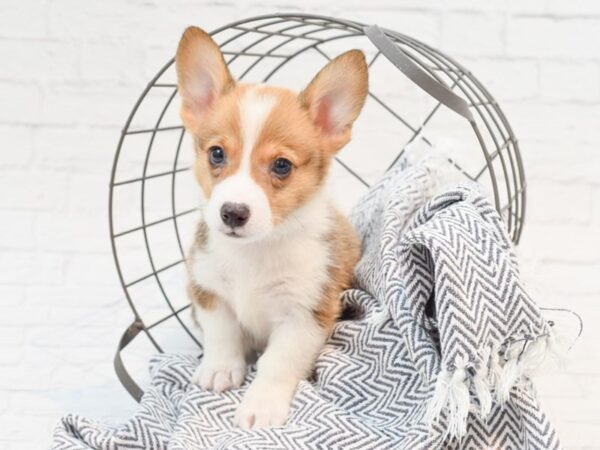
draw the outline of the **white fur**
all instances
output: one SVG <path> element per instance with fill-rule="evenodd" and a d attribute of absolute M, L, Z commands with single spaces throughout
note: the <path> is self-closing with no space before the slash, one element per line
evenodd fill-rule
<path fill-rule="evenodd" d="M 239 387 L 245 378 L 246 368 L 245 351 L 243 343 L 244 339 L 242 331 L 238 325 L 232 312 L 225 304 L 217 303 L 213 310 L 208 311 L 201 308 L 196 309 L 196 317 L 203 326 L 204 355 L 202 365 L 198 367 L 192 378 L 192 382 L 199 385 L 205 389 L 211 389 L 220 392 L 231 387 Z"/>
<path fill-rule="evenodd" d="M 240 166 L 237 172 L 215 186 L 206 210 L 206 219 L 208 226 L 212 229 L 224 233 L 231 232 L 231 228 L 225 225 L 220 218 L 220 211 L 223 204 L 227 202 L 246 204 L 250 210 L 249 221 L 235 232 L 243 238 L 258 239 L 270 232 L 273 228 L 272 215 L 268 199 L 264 192 L 251 176 L 251 171 L 250 157 L 264 124 L 277 100 L 273 97 L 261 91 L 260 87 L 249 87 L 240 100 L 240 120 L 242 135 L 242 157 Z"/>
<path fill-rule="evenodd" d="M 250 155 L 262 130 L 264 123 L 275 105 L 276 101 L 275 97 L 264 92 L 259 85 L 247 88 L 240 101 L 240 121 L 243 145 L 243 154 L 241 168 L 242 171 L 249 172 L 250 166 Z"/>
<path fill-rule="evenodd" d="M 257 376 L 244 398 L 236 414 L 236 422 L 243 428 L 262 427 L 283 425 L 286 421 L 291 401 L 297 385 L 302 378 L 306 377 L 326 337 L 325 333 L 313 319 L 309 311 L 302 313 L 295 313 L 275 327 L 270 337 L 268 346 L 258 362 L 257 367 Z"/>
<path fill-rule="evenodd" d="M 204 210 L 204 220 L 208 228 L 207 239 L 193 249 L 188 259 L 191 282 L 216 295 L 216 301 L 209 305 L 197 305 L 196 316 L 203 330 L 204 354 L 201 365 L 193 376 L 193 381 L 206 389 L 221 390 L 240 385 L 252 349 L 262 353 L 257 362 L 257 375 L 240 405 L 236 419 L 242 427 L 281 425 L 285 422 L 293 394 L 300 380 L 307 375 L 329 332 L 318 323 L 315 313 L 320 304 L 332 261 L 331 248 L 327 238 L 336 225 L 332 207 L 320 191 L 275 226 L 269 198 L 261 187 L 262 179 L 254 180 L 252 155 L 267 120 L 280 95 L 261 86 L 237 86 L 233 94 L 238 102 L 242 149 L 238 169 L 214 185 Z M 188 33 L 194 42 L 179 47 L 177 60 L 178 84 L 184 100 L 182 117 L 186 122 L 186 129 L 195 128 L 202 112 L 222 90 L 219 84 L 230 81 L 216 44 L 207 42 L 196 30 Z M 329 112 L 334 131 L 345 131 L 360 108 L 357 87 L 367 81 L 357 68 L 338 63 L 332 65 L 325 79 L 316 78 L 315 92 L 325 101 L 331 102 Z M 244 204 L 249 210 L 248 221 L 234 228 L 224 223 L 221 217 L 221 209 L 225 203 Z M 325 135 L 328 148 L 343 142 Z M 311 113 L 320 102 L 311 100 Z"/>
<path fill-rule="evenodd" d="M 268 199 L 258 184 L 247 173 L 239 172 L 216 185 L 206 206 L 205 220 L 210 229 L 222 234 L 232 231 L 231 227 L 224 224 L 220 216 L 221 207 L 227 202 L 246 204 L 250 211 L 250 216 L 246 224 L 241 227 L 236 227 L 235 232 L 241 237 L 226 237 L 230 240 L 249 239 L 259 239 L 270 232 L 273 227 L 271 210 Z"/>
<path fill-rule="evenodd" d="M 264 346 L 273 328 L 287 319 L 296 312 L 303 313 L 316 307 L 320 297 L 321 286 L 326 280 L 329 261 L 329 251 L 322 238 L 332 224 L 328 214 L 329 204 L 323 196 L 318 195 L 291 215 L 269 236 L 259 241 L 241 242 L 218 233 L 211 233 L 205 249 L 194 253 L 192 264 L 192 272 L 196 282 L 227 301 L 235 316 L 255 341 L 255 345 L 259 350 Z"/>
<path fill-rule="evenodd" d="M 220 233 L 210 233 L 206 247 L 192 253 L 192 276 L 198 284 L 216 293 L 224 304 L 215 310 L 204 310 L 197 315 L 204 332 L 205 357 L 194 379 L 196 383 L 216 390 L 239 385 L 236 378 L 241 363 L 239 356 L 250 348 L 264 352 L 258 362 L 258 372 L 237 413 L 236 422 L 244 428 L 281 425 L 285 422 L 292 397 L 298 382 L 307 375 L 318 352 L 326 339 L 326 335 L 313 318 L 312 311 L 318 304 L 330 261 L 329 249 L 322 239 L 334 224 L 330 217 L 331 206 L 323 194 L 318 194 L 292 214 L 266 237 L 258 241 L 242 241 L 230 238 Z M 212 377 L 215 381 L 201 381 Z M 241 343 L 239 338 L 242 334 L 245 339 Z"/>

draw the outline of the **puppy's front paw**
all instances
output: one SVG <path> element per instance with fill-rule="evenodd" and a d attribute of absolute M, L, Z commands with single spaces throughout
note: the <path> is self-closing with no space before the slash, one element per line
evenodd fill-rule
<path fill-rule="evenodd" d="M 280 388 L 272 386 L 257 386 L 252 384 L 244 397 L 236 413 L 236 424 L 240 427 L 245 429 L 283 426 L 286 422 L 294 389 Z"/>
<path fill-rule="evenodd" d="M 230 359 L 213 359 L 203 360 L 194 373 L 192 377 L 192 383 L 198 385 L 206 390 L 212 390 L 216 392 L 221 392 L 227 389 L 240 387 L 244 380 L 246 373 L 246 361 L 242 358 L 232 358 Z"/>

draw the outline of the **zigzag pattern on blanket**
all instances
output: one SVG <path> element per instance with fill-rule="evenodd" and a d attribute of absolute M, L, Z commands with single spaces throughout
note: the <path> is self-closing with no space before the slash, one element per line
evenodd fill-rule
<path fill-rule="evenodd" d="M 377 418 L 368 419 L 369 414 L 356 415 L 334 406 L 332 401 L 321 396 L 321 392 L 307 383 L 303 384 L 294 401 L 294 413 L 288 428 L 248 432 L 232 429 L 230 420 L 241 397 L 240 391 L 219 395 L 203 392 L 195 387 L 181 390 L 188 382 L 198 360 L 183 355 L 162 355 L 153 360 L 153 365 L 158 365 L 163 376 L 161 382 L 147 392 L 143 401 L 143 410 L 120 429 L 110 428 L 77 416 L 69 416 L 62 421 L 55 434 L 54 449 L 75 449 L 94 448 L 112 450 L 131 447 L 148 449 L 245 448 L 342 448 L 346 449 L 379 448 L 428 449 L 434 448 L 475 449 L 488 448 L 496 442 L 503 442 L 502 448 L 557 448 L 557 441 L 553 430 L 548 436 L 535 430 L 543 430 L 547 423 L 545 416 L 540 413 L 534 398 L 528 395 L 515 396 L 515 406 L 512 402 L 503 407 L 496 404 L 487 422 L 474 419 L 468 425 L 468 437 L 461 442 L 451 441 L 442 442 L 443 424 L 436 425 L 432 431 L 423 421 L 407 428 L 406 423 L 415 419 L 413 402 L 419 398 L 393 405 L 394 414 L 385 405 Z M 369 372 L 355 366 L 345 374 L 356 382 L 343 389 L 351 402 L 359 391 L 363 397 L 383 398 L 397 390 L 398 385 L 371 383 L 368 394 L 364 394 L 361 384 L 372 376 Z M 173 411 L 172 397 L 165 396 L 165 392 L 176 392 L 181 400 L 181 409 Z M 412 390 L 410 384 L 398 383 L 403 386 L 401 394 L 391 396 L 411 398 Z M 370 363 L 380 362 L 390 340 L 379 337 L 386 345 Z M 352 332 L 345 332 L 339 343 L 353 342 L 357 335 Z M 410 359 L 405 350 L 396 350 L 392 356 Z M 410 373 L 412 369 L 410 362 L 402 362 L 403 373 Z M 525 432 L 529 438 L 529 446 L 523 438 Z M 331 361 L 322 363 L 331 370 Z M 425 391 L 421 401 L 428 399 Z"/>
<path fill-rule="evenodd" d="M 436 299 L 437 321 L 443 368 L 437 378 L 436 388 L 429 412 L 430 421 L 438 416 L 445 406 L 449 415 L 449 434 L 463 436 L 466 431 L 466 418 L 470 407 L 469 388 L 471 383 L 479 402 L 481 416 L 485 418 L 491 411 L 491 390 L 500 403 L 508 401 L 512 387 L 528 374 L 526 369 L 540 365 L 542 358 L 552 353 L 545 350 L 554 343 L 549 328 L 535 304 L 522 288 L 519 278 L 515 258 L 499 217 L 488 200 L 464 188 L 438 197 L 420 210 L 415 219 L 415 228 L 403 236 L 400 254 L 401 278 L 406 282 L 406 297 L 415 319 L 422 321 L 425 305 L 432 292 Z M 422 255 L 424 247 L 431 256 L 424 266 Z M 431 285 L 431 274 L 435 274 L 435 286 Z M 429 274 L 424 278 L 419 275 L 424 272 Z M 522 344 L 513 346 L 514 341 Z"/>
<path fill-rule="evenodd" d="M 300 383 L 286 427 L 247 431 L 232 427 L 232 417 L 254 373 L 254 368 L 242 388 L 218 394 L 188 384 L 198 359 L 180 355 L 158 355 L 151 363 L 152 385 L 143 398 L 140 412 L 121 427 L 109 427 L 75 416 L 68 416 L 56 427 L 54 448 L 138 448 L 167 449 L 217 448 L 221 449 L 282 448 L 320 449 L 324 448 L 471 449 L 492 448 L 559 449 L 558 437 L 535 399 L 527 373 L 547 352 L 552 337 L 541 337 L 523 351 L 523 341 L 514 341 L 524 332 L 538 337 L 549 331 L 536 306 L 520 287 L 516 263 L 496 211 L 477 193 L 469 189 L 456 190 L 428 201 L 432 192 L 432 175 L 426 167 L 412 167 L 389 172 L 354 209 L 353 220 L 363 239 L 364 252 L 356 271 L 357 286 L 343 294 L 345 304 L 363 312 L 357 319 L 341 321 L 317 361 L 313 380 Z M 435 314 L 431 314 L 426 304 L 435 302 Z"/>
<path fill-rule="evenodd" d="M 387 302 L 397 323 L 409 329 L 409 343 L 415 364 L 426 378 L 437 382 L 425 418 L 430 423 L 445 417 L 445 435 L 461 437 L 466 435 L 471 398 L 478 403 L 480 416 L 484 419 L 492 412 L 492 394 L 501 405 L 509 400 L 513 388 L 518 384 L 527 390 L 528 374 L 548 357 L 558 353 L 552 333 L 536 305 L 524 291 L 520 282 L 516 258 L 501 218 L 488 200 L 471 187 L 460 188 L 437 196 L 427 203 L 421 198 L 432 190 L 436 176 L 431 176 L 432 168 L 411 168 L 400 177 L 393 173 L 386 175 L 358 207 L 357 224 L 364 224 L 365 217 L 373 217 L 360 230 L 369 234 L 369 241 L 379 241 L 376 252 L 372 247 L 368 257 L 363 259 L 357 272 L 365 290 L 379 293 Z M 427 301 L 435 298 L 436 318 L 427 318 L 425 312 Z M 359 270 L 366 267 L 384 269 L 380 271 Z M 410 206 L 426 203 L 415 212 Z M 377 195 L 384 190 L 388 196 Z"/>

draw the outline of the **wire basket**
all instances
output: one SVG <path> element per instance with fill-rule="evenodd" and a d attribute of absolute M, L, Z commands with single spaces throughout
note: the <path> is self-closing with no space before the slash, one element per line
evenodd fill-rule
<path fill-rule="evenodd" d="M 351 21 L 313 15 L 277 14 L 251 18 L 226 25 L 212 32 L 213 39 L 219 44 L 234 78 L 250 82 L 265 82 L 300 90 L 321 67 L 338 54 L 352 48 L 359 48 L 366 54 L 369 67 L 370 90 L 366 104 L 353 129 L 353 141 L 339 153 L 332 171 L 334 196 L 346 211 L 380 175 L 396 164 L 409 145 L 423 151 L 431 150 L 434 143 L 451 149 L 451 162 L 465 178 L 479 182 L 487 192 L 505 221 L 512 240 L 517 243 L 521 234 L 525 215 L 525 178 L 517 140 L 498 104 L 472 73 L 448 56 L 412 38 L 394 31 Z M 136 319 L 122 337 L 115 360 L 115 368 L 121 381 L 132 396 L 139 400 L 142 392 L 123 366 L 121 352 L 142 330 L 147 338 L 146 349 L 159 352 L 195 348 L 199 345 L 188 310 L 190 303 L 184 292 L 184 264 L 186 249 L 195 224 L 199 193 L 190 171 L 193 153 L 180 120 L 173 58 L 154 77 L 141 94 L 124 126 L 115 156 L 111 175 L 109 209 L 112 247 L 119 278 Z"/>

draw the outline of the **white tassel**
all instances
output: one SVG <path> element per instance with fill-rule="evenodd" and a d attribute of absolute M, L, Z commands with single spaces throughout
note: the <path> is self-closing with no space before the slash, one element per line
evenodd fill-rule
<path fill-rule="evenodd" d="M 500 355 L 500 351 L 499 346 L 494 346 L 490 348 L 490 354 L 488 366 L 488 379 L 489 385 L 493 387 L 497 385 L 499 379 L 502 371 L 502 367 L 499 360 Z"/>
<path fill-rule="evenodd" d="M 569 344 L 564 336 L 556 332 L 557 331 L 553 328 L 549 331 L 549 335 L 547 338 L 547 345 L 548 359 L 552 360 L 556 367 L 561 370 L 564 369 L 568 361 L 567 357 L 569 350 Z"/>
<path fill-rule="evenodd" d="M 521 367 L 518 363 L 516 357 L 511 357 L 503 366 L 499 377 L 497 381 L 495 392 L 497 401 L 502 404 L 508 401 L 510 397 L 510 392 L 515 383 L 521 377 Z"/>
<path fill-rule="evenodd" d="M 481 417 L 485 418 L 490 414 L 493 404 L 493 394 L 498 402 L 505 403 L 510 399 L 511 390 L 526 377 L 533 373 L 551 356 L 559 352 L 560 346 L 551 331 L 550 335 L 541 337 L 529 342 L 521 340 L 515 341 L 506 351 L 506 361 L 501 358 L 499 346 L 490 346 L 485 348 L 481 357 L 481 361 L 472 378 L 472 384 L 475 396 L 479 399 Z M 445 410 L 447 421 L 446 436 L 460 438 L 466 434 L 467 422 L 471 402 L 466 360 L 460 359 L 456 364 L 456 369 L 452 371 L 441 370 L 436 379 L 434 391 L 425 415 L 426 422 L 430 425 L 440 417 L 441 413 Z"/>
<path fill-rule="evenodd" d="M 473 380 L 473 385 L 476 396 L 480 404 L 480 411 L 481 417 L 485 419 L 491 411 L 492 403 L 492 399 L 488 374 L 489 374 L 489 366 L 491 362 L 491 349 L 488 345 L 484 351 L 482 357 L 483 362 L 475 373 Z"/>
<path fill-rule="evenodd" d="M 434 393 L 431 399 L 425 416 L 427 423 L 431 425 L 440 415 L 442 409 L 446 406 L 449 387 L 452 377 L 452 373 L 444 369 L 438 373 L 435 385 Z"/>
<path fill-rule="evenodd" d="M 528 377 L 542 369 L 550 354 L 548 336 L 544 336 L 525 343 L 521 341 L 516 342 L 512 347 L 507 350 L 508 357 L 495 384 L 496 390 L 496 398 L 501 403 L 508 401 L 510 397 L 510 392 L 524 377 Z"/>
<path fill-rule="evenodd" d="M 448 407 L 449 411 L 448 418 L 448 434 L 451 436 L 461 437 L 466 434 L 467 418 L 470 407 L 470 403 L 469 390 L 466 381 L 467 374 L 465 368 L 457 368 L 454 372 L 451 381 L 448 394 Z"/>
<path fill-rule="evenodd" d="M 519 359 L 519 361 L 523 366 L 522 375 L 530 376 L 542 370 L 549 355 L 548 348 L 548 339 L 546 337 L 536 339 L 529 344 Z"/>
<path fill-rule="evenodd" d="M 487 378 L 479 374 L 475 374 L 473 379 L 473 383 L 475 394 L 479 401 L 480 407 L 480 413 L 481 417 L 485 419 L 491 411 L 492 403 L 492 398 L 490 390 L 490 386 L 488 382 Z"/>
<path fill-rule="evenodd" d="M 460 438 L 466 434 L 467 417 L 469 412 L 470 406 L 469 390 L 467 384 L 467 372 L 463 364 L 452 372 L 445 370 L 440 371 L 436 380 L 435 389 L 427 411 L 425 417 L 430 426 L 439 417 L 443 409 L 447 409 L 447 427 L 446 434 L 452 437 L 456 437 Z"/>
<path fill-rule="evenodd" d="M 453 144 L 450 140 L 438 140 L 427 133 L 424 126 L 404 149 L 404 156 L 409 165 L 420 165 L 428 169 L 431 173 L 432 185 L 430 189 L 429 196 L 433 196 L 447 191 L 465 183 L 468 179 L 457 168 L 451 161 L 456 161 L 456 151 Z M 431 143 L 426 152 L 419 148 L 421 138 L 426 139 Z"/>

